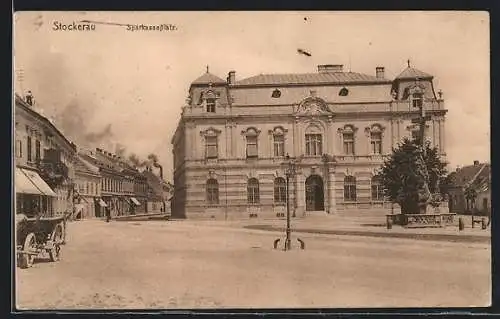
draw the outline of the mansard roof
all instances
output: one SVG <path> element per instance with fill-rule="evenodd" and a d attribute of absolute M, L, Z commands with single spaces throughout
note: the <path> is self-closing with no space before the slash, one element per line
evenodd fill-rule
<path fill-rule="evenodd" d="M 434 77 L 433 76 L 429 74 L 409 66 L 399 74 L 396 78 L 397 79 L 431 79 Z"/>
<path fill-rule="evenodd" d="M 365 74 L 353 72 L 326 72 L 324 73 L 314 73 L 292 74 L 262 74 L 237 81 L 236 85 L 246 86 L 259 85 L 298 85 L 302 84 L 306 85 L 319 84 L 336 84 L 353 83 L 351 84 L 360 83 L 389 83 L 391 80 L 378 78 L 377 77 Z"/>
<path fill-rule="evenodd" d="M 212 74 L 207 71 L 207 72 L 192 82 L 192 85 L 199 85 L 218 84 L 226 84 L 226 81 Z"/>

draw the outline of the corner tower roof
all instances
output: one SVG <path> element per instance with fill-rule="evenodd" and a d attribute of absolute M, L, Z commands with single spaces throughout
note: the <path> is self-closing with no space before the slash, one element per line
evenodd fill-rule
<path fill-rule="evenodd" d="M 218 84 L 226 84 L 226 81 L 214 75 L 209 72 L 208 65 L 207 68 L 206 73 L 199 77 L 194 81 L 193 80 L 192 85 L 199 85 Z"/>
<path fill-rule="evenodd" d="M 433 76 L 429 74 L 414 68 L 410 66 L 410 62 L 408 59 L 408 67 L 399 74 L 396 78 L 397 79 L 431 79 L 434 77 Z"/>

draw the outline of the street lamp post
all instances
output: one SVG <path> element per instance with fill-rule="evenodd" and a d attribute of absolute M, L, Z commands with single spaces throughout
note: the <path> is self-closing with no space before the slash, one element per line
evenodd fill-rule
<path fill-rule="evenodd" d="M 290 178 L 294 177 L 296 173 L 296 165 L 294 159 L 293 161 L 287 153 L 286 157 L 285 165 L 286 165 L 285 169 L 286 185 L 286 229 L 285 234 L 284 251 L 291 250 L 291 227 L 290 222 L 291 218 L 290 209 L 290 191 L 289 193 Z M 302 249 L 305 246 L 302 240 L 298 239 L 301 244 Z M 278 238 L 275 242 L 275 249 L 279 240 Z"/>

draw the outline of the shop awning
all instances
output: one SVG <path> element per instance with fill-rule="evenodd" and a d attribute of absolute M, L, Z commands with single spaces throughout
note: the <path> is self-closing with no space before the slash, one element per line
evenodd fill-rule
<path fill-rule="evenodd" d="M 136 198 L 132 197 L 130 199 L 135 205 L 140 206 L 140 203 Z"/>
<path fill-rule="evenodd" d="M 20 168 L 16 168 L 15 175 L 15 192 L 18 193 L 29 194 L 44 195 L 35 185 L 23 172 Z"/>
<path fill-rule="evenodd" d="M 101 199 L 100 198 L 98 202 L 101 207 L 107 207 L 107 204 Z"/>
<path fill-rule="evenodd" d="M 28 177 L 45 195 L 50 196 L 57 197 L 57 195 L 43 179 L 36 172 L 24 169 L 21 170 L 28 176 Z"/>
<path fill-rule="evenodd" d="M 33 194 L 44 195 L 48 196 L 57 197 L 57 195 L 37 173 L 26 169 L 16 168 L 16 179 L 15 183 L 16 187 L 16 192 L 21 193 Z M 26 184 L 26 180 L 30 182 Z"/>

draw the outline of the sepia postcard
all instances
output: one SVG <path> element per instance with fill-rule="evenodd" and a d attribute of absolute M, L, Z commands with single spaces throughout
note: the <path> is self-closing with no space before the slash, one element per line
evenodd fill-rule
<path fill-rule="evenodd" d="M 446 11 L 336 12 L 330 11 L 234 12 L 26 12 L 15 12 L 13 20 L 13 123 L 12 142 L 14 255 L 13 310 L 130 310 L 328 308 L 488 307 L 491 303 L 491 212 L 489 16 L 487 12 Z"/>

